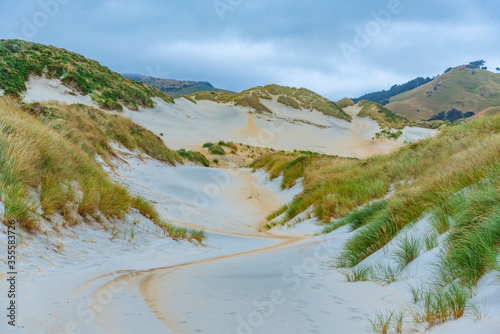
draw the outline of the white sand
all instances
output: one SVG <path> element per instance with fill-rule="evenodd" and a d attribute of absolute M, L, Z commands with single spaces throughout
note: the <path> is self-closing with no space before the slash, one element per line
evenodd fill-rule
<path fill-rule="evenodd" d="M 439 249 L 426 252 L 410 264 L 401 281 L 386 285 L 368 282 L 347 283 L 342 275 L 332 267 L 332 260 L 352 234 L 346 226 L 326 236 L 303 238 L 320 230 L 314 219 L 308 219 L 307 212 L 296 218 L 305 220 L 291 229 L 276 228 L 267 233 L 259 233 L 258 229 L 265 216 L 293 198 L 302 189 L 300 184 L 286 191 L 279 189 L 280 178 L 270 181 L 261 170 L 253 174 L 248 170 L 214 169 L 191 166 L 172 167 L 122 149 L 125 162 L 108 171 L 135 193 L 153 201 L 164 217 L 188 226 L 202 227 L 208 231 L 204 247 L 162 238 L 159 229 L 135 211 L 131 211 L 123 222 L 107 222 L 107 231 L 97 225 L 78 225 L 67 229 L 61 226 L 59 234 L 47 228 L 47 234 L 23 235 L 19 249 L 20 277 L 18 303 L 20 328 L 7 329 L 5 321 L 0 322 L 0 333 L 318 333 L 372 333 L 367 318 L 377 309 L 395 309 L 411 302 L 406 283 L 428 280 L 430 263 L 435 261 Z M 159 101 L 155 109 L 138 113 L 127 111 L 126 115 L 158 133 L 163 132 L 165 141 L 173 148 L 194 148 L 206 141 L 225 140 L 244 142 L 276 122 L 282 130 L 262 146 L 288 149 L 298 148 L 360 156 L 393 148 L 401 143 L 376 143 L 369 140 L 378 127 L 372 120 L 356 118 L 352 123 L 331 119 L 318 113 L 300 114 L 284 107 L 274 108 L 279 118 L 249 114 L 244 109 L 207 102 L 195 105 L 181 98 L 172 106 Z M 496 276 L 489 274 L 480 282 L 477 300 L 487 299 L 491 318 L 475 322 L 470 316 L 432 328 L 430 333 L 494 333 L 500 326 L 500 294 Z M 25 97 L 30 102 L 47 98 L 74 104 L 62 90 L 39 81 L 33 83 Z M 392 255 L 397 240 L 362 262 L 393 264 Z M 423 219 L 405 233 L 426 233 L 428 221 Z M 425 329 L 406 322 L 405 332 L 422 333 Z M 429 133 L 410 130 L 407 139 L 416 139 Z M 306 121 L 331 126 L 324 129 L 298 122 L 299 117 Z M 6 247 L 5 227 L 0 229 L 0 247 Z M 0 276 L 0 291 L 6 291 L 6 280 Z M 0 273 L 6 273 L 6 264 L 0 260 Z M 1 298 L 0 308 L 5 310 L 5 299 Z M 0 215 L 4 207 L 0 201 Z"/>
<path fill-rule="evenodd" d="M 76 92 L 61 84 L 61 82 L 57 79 L 51 79 L 36 77 L 30 77 L 30 80 L 26 83 L 27 91 L 23 94 L 23 98 L 26 102 L 57 101 L 68 104 L 82 104 L 97 107 L 97 105 L 91 99 L 90 95 L 84 96 Z"/>
<path fill-rule="evenodd" d="M 261 218 L 295 196 L 301 187 L 284 192 L 278 190 L 279 179 L 270 182 L 261 171 L 253 175 L 246 169 L 231 178 L 231 186 L 220 189 L 220 194 L 205 207 L 198 207 L 200 215 L 208 217 L 199 224 L 214 232 L 208 234 L 205 247 L 161 238 L 153 223 L 133 211 L 126 220 L 107 232 L 99 228 L 82 225 L 63 230 L 62 234 L 25 236 L 21 248 L 20 293 L 18 300 L 20 312 L 18 320 L 24 327 L 11 331 L 0 322 L 2 332 L 29 333 L 36 332 L 63 333 L 66 325 L 76 326 L 83 333 L 192 333 L 330 333 L 334 330 L 343 333 L 372 333 L 367 319 L 375 310 L 398 309 L 411 302 L 406 283 L 426 281 L 439 249 L 425 252 L 408 266 L 401 281 L 386 285 L 368 282 L 347 283 L 342 275 L 332 267 L 332 260 L 352 234 L 346 226 L 328 235 L 303 239 L 304 234 L 273 230 L 269 234 L 259 235 L 256 230 Z M 156 202 L 158 207 L 167 206 L 164 215 L 172 214 L 180 205 L 193 206 L 190 197 L 204 192 L 204 187 L 212 182 L 211 172 L 222 172 L 210 169 L 186 166 L 173 167 L 147 159 L 143 163 L 133 152 L 127 152 L 128 166 L 124 163 L 115 170 L 115 176 L 130 186 L 130 190 Z M 432 333 L 453 333 L 477 330 L 487 333 L 494 332 L 500 323 L 500 305 L 496 277 L 489 275 L 480 283 L 477 300 L 487 299 L 491 319 L 475 322 L 471 316 L 433 328 Z M 393 263 L 392 254 L 398 239 L 371 256 L 362 263 Z M 430 224 L 424 219 L 403 233 L 424 234 Z M 240 195 L 255 191 L 266 196 L 266 201 L 247 202 Z M 407 319 L 404 332 L 423 333 L 425 328 L 413 324 Z M 0 234 L 0 247 L 5 247 L 6 236 L 4 228 Z M 116 229 L 122 231 L 117 239 L 109 240 Z M 134 239 L 129 243 L 132 228 L 136 229 Z M 312 219 L 301 224 L 316 226 Z M 1 279 L 0 289 L 5 289 L 5 280 Z M 5 265 L 0 261 L 1 270 L 5 272 Z M 141 223 L 133 227 L 134 219 Z"/>
<path fill-rule="evenodd" d="M 292 151 L 296 149 L 328 154 L 352 157 L 364 157 L 378 153 L 387 153 L 403 144 L 392 141 L 381 142 L 371 140 L 380 129 L 376 122 L 367 118 L 357 118 L 355 122 L 350 123 L 336 118 L 323 115 L 318 112 L 300 111 L 275 103 L 278 107 L 274 108 L 275 116 L 249 113 L 246 108 L 221 104 L 210 101 L 199 101 L 196 105 L 184 99 L 177 99 L 175 105 L 156 99 L 157 104 L 153 110 L 142 109 L 138 112 L 125 110 L 124 114 L 135 122 L 148 128 L 157 134 L 163 134 L 162 138 L 169 147 L 176 149 L 184 148 L 189 149 L 198 149 L 203 143 L 222 140 L 262 147 L 267 147 L 282 150 Z M 327 127 L 319 127 L 296 120 L 298 119 Z M 268 105 L 273 108 L 272 101 L 267 101 Z"/>
<path fill-rule="evenodd" d="M 256 114 L 246 108 L 206 101 L 199 101 L 195 104 L 183 98 L 175 100 L 175 104 L 169 104 L 158 98 L 154 98 L 156 104 L 153 109 L 140 108 L 140 112 L 131 111 L 125 108 L 124 114 L 135 122 L 146 127 L 162 137 L 166 144 L 173 149 L 198 149 L 205 142 L 221 140 L 288 151 L 303 150 L 334 155 L 363 158 L 371 155 L 387 153 L 403 145 L 404 140 L 412 142 L 434 134 L 433 130 L 413 128 L 404 130 L 403 138 L 397 141 L 388 140 L 382 141 L 374 141 L 375 134 L 381 130 L 376 122 L 368 118 L 360 118 L 356 116 L 360 109 L 350 108 L 345 109 L 355 117 L 351 123 L 313 111 L 295 109 L 270 100 L 262 100 L 262 103 L 273 111 L 274 115 Z M 27 85 L 27 91 L 24 95 L 24 100 L 28 102 L 54 100 L 70 104 L 75 102 L 96 107 L 90 96 L 82 96 L 61 84 L 59 80 L 35 77 L 31 77 Z"/>

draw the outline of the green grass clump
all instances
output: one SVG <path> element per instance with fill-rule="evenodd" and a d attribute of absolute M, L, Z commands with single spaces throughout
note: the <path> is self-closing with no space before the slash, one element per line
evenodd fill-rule
<path fill-rule="evenodd" d="M 445 239 L 443 265 L 450 279 L 458 279 L 463 282 L 475 285 L 485 273 L 496 268 L 500 244 L 500 197 L 500 166 L 497 165 L 487 173 L 487 179 L 456 195 L 450 201 L 454 207 L 452 214 L 453 227 Z"/>
<path fill-rule="evenodd" d="M 197 101 L 190 96 L 186 95 L 183 95 L 182 97 L 195 104 L 197 104 Z"/>
<path fill-rule="evenodd" d="M 438 237 L 439 237 L 438 233 L 434 230 L 432 231 L 427 233 L 424 237 L 424 243 L 426 251 L 429 251 L 437 247 L 438 245 Z"/>
<path fill-rule="evenodd" d="M 195 101 L 206 100 L 215 102 L 219 103 L 223 103 L 234 94 L 231 94 L 231 93 L 223 91 L 206 91 L 202 92 L 198 92 L 191 95 L 191 97 L 193 97 Z"/>
<path fill-rule="evenodd" d="M 375 333 L 384 334 L 388 332 L 391 327 L 391 325 L 392 319 L 394 315 L 394 311 L 387 312 L 383 313 L 383 312 L 377 310 L 374 315 L 374 319 L 368 318 L 369 322 L 370 322 L 372 329 Z"/>
<path fill-rule="evenodd" d="M 250 94 L 245 96 L 239 97 L 236 101 L 235 105 L 239 106 L 248 107 L 253 109 L 258 113 L 267 113 L 272 114 L 272 111 L 260 102 L 260 97 L 256 94 Z"/>
<path fill-rule="evenodd" d="M 278 102 L 287 106 L 289 106 L 295 109 L 300 109 L 300 105 L 298 101 L 293 98 L 285 95 L 280 95 L 278 98 Z"/>
<path fill-rule="evenodd" d="M 376 133 L 375 138 L 377 139 L 381 139 L 385 138 L 395 140 L 399 139 L 399 137 L 401 137 L 403 133 L 401 130 L 394 132 L 390 130 L 383 129 L 381 132 Z"/>
<path fill-rule="evenodd" d="M 349 98 L 346 97 L 336 102 L 336 103 L 339 107 L 343 109 L 348 107 L 356 105 L 355 104 L 355 102 Z"/>
<path fill-rule="evenodd" d="M 387 284 L 389 284 L 395 282 L 399 280 L 403 272 L 403 268 L 402 267 L 394 268 L 389 264 L 385 265 L 380 264 L 375 267 L 374 274 L 374 280 L 380 282 Z"/>
<path fill-rule="evenodd" d="M 179 155 L 186 159 L 187 159 L 196 163 L 200 163 L 202 165 L 206 167 L 210 166 L 209 160 L 202 154 L 198 152 L 192 151 L 186 151 L 185 149 L 181 149 L 177 151 Z"/>
<path fill-rule="evenodd" d="M 395 259 L 401 268 L 405 267 L 412 261 L 420 255 L 422 249 L 422 245 L 420 241 L 417 237 L 405 235 L 399 242 L 395 251 L 394 254 Z"/>
<path fill-rule="evenodd" d="M 208 150 L 210 154 L 215 155 L 226 155 L 226 153 L 224 149 L 219 145 L 212 145 Z"/>
<path fill-rule="evenodd" d="M 231 153 L 234 154 L 238 151 L 238 146 L 237 144 L 233 142 L 229 142 L 219 141 L 218 144 L 219 146 L 223 146 L 228 148 L 231 149 Z"/>
<path fill-rule="evenodd" d="M 341 273 L 346 279 L 349 282 L 367 281 L 371 279 L 373 276 L 373 271 L 371 267 L 367 266 L 360 265 L 353 268 L 340 270 Z"/>
<path fill-rule="evenodd" d="M 18 97 L 26 90 L 26 83 L 30 76 L 45 76 L 49 78 L 58 79 L 66 86 L 84 95 L 92 94 L 93 99 L 104 109 L 113 110 L 122 110 L 124 106 L 136 111 L 140 106 L 150 108 L 154 107 L 153 97 L 158 97 L 169 103 L 174 103 L 173 99 L 164 93 L 141 82 L 136 82 L 125 78 L 94 61 L 77 54 L 55 47 L 18 40 L 0 40 L 0 49 L 0 88 L 4 90 L 6 95 Z"/>
<path fill-rule="evenodd" d="M 444 288 L 436 290 L 430 290 L 423 292 L 421 301 L 415 307 L 409 307 L 409 311 L 416 323 L 428 322 L 429 327 L 441 324 L 451 319 L 458 319 L 464 316 L 472 294 L 471 290 L 457 283 L 452 283 Z"/>

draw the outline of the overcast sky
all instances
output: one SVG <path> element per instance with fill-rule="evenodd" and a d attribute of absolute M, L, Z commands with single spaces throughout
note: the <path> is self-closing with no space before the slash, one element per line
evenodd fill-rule
<path fill-rule="evenodd" d="M 500 66 L 500 2 L 496 0 L 389 0 L 385 1 L 361 0 L 342 1 L 242 0 L 49 0 L 33 1 L 0 0 L 0 38 L 18 38 L 64 48 L 94 59 L 120 73 L 136 73 L 168 78 L 211 82 L 214 86 L 237 91 L 260 85 L 273 83 L 311 89 L 333 100 L 347 96 L 352 97 L 407 81 L 418 76 L 433 76 L 441 73 L 447 68 L 480 59 L 486 60 L 490 70 Z"/>

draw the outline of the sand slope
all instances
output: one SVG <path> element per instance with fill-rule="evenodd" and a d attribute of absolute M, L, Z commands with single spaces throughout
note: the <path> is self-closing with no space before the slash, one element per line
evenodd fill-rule
<path fill-rule="evenodd" d="M 386 140 L 373 140 L 375 133 L 382 131 L 376 122 L 368 118 L 359 118 L 353 113 L 353 121 L 349 122 L 325 115 L 317 111 L 299 110 L 281 104 L 274 100 L 261 100 L 274 114 L 257 114 L 247 108 L 208 101 L 199 101 L 195 104 L 183 98 L 175 100 L 175 104 L 169 104 L 158 98 L 153 98 L 156 104 L 153 109 L 140 108 L 139 112 L 124 109 L 124 114 L 135 122 L 144 126 L 162 137 L 169 148 L 198 150 L 205 142 L 224 140 L 255 146 L 272 148 L 285 151 L 302 150 L 334 155 L 363 158 L 375 154 L 387 153 L 403 145 L 404 140 L 412 142 L 435 134 L 434 130 L 422 129 L 414 130 L 406 128 L 403 135 L 398 141 Z M 82 96 L 61 84 L 59 80 L 43 78 L 31 77 L 27 85 L 27 91 L 22 98 L 28 102 L 54 100 L 69 104 L 80 103 L 96 107 L 90 96 Z M 356 109 L 351 107 L 348 112 Z"/>

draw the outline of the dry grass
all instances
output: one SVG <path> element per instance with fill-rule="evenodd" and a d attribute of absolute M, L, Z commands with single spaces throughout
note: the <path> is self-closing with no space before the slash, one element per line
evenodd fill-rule
<path fill-rule="evenodd" d="M 164 224 L 151 204 L 143 199 L 131 196 L 124 187 L 112 181 L 95 159 L 95 155 L 101 155 L 105 160 L 116 154 L 110 145 L 113 140 L 131 149 L 139 149 L 159 160 L 173 164 L 181 159 L 176 152 L 169 150 L 158 137 L 145 129 L 120 116 L 107 114 L 89 107 L 78 105 L 67 106 L 55 104 L 30 106 L 20 104 L 16 99 L 0 98 L 0 189 L 5 207 L 5 219 L 16 219 L 20 227 L 26 230 L 37 230 L 39 217 L 36 212 L 38 205 L 33 195 L 38 194 L 43 217 L 49 219 L 55 213 L 59 213 L 71 223 L 75 216 L 99 218 L 101 214 L 107 218 L 120 218 L 132 207 L 137 208 L 142 214 L 161 226 Z M 176 238 L 189 238 L 190 230 L 180 231 L 174 233 Z M 36 107 L 37 113 L 31 112 Z"/>

